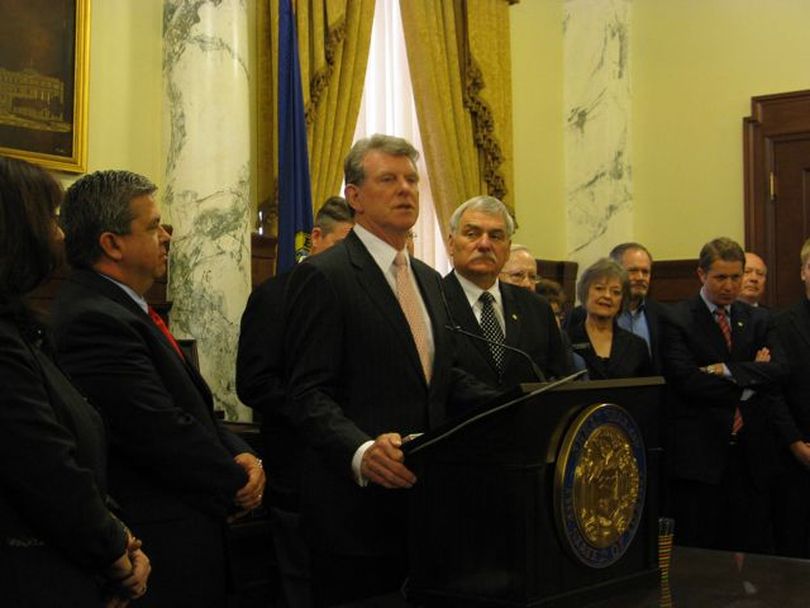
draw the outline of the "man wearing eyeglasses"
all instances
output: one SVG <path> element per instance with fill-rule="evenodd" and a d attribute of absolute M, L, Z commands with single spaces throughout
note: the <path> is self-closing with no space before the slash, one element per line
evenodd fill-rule
<path fill-rule="evenodd" d="M 531 290 L 534 290 L 540 279 L 537 273 L 537 262 L 527 247 L 515 244 L 511 245 L 509 257 L 500 272 L 500 280 L 504 282 Z"/>
<path fill-rule="evenodd" d="M 499 280 L 499 276 L 509 256 L 514 222 L 504 204 L 493 196 L 477 196 L 458 206 L 450 220 L 449 248 L 454 268 L 444 279 L 444 288 L 453 322 L 462 329 L 479 337 L 460 336 L 458 342 L 458 366 L 495 388 L 506 388 L 525 382 L 534 382 L 538 380 L 529 362 L 517 352 L 498 346 L 502 344 L 525 351 L 548 378 L 563 376 L 566 370 L 561 339 L 552 310 L 546 301 L 528 290 Z"/>

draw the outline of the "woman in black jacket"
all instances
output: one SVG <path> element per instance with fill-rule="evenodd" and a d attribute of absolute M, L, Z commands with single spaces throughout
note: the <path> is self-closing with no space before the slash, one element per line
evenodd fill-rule
<path fill-rule="evenodd" d="M 60 186 L 43 170 L 22 161 L 0 157 L 0 594 L 2 606 L 38 607 L 65 606 L 121 606 L 145 593 L 150 562 L 124 525 L 110 511 L 105 491 L 106 450 L 103 423 L 97 412 L 73 387 L 51 358 L 46 333 L 24 302 L 24 296 L 44 281 L 56 266 L 62 238 L 55 216 L 63 195 Z"/>
<path fill-rule="evenodd" d="M 624 304 L 629 298 L 629 282 L 627 272 L 614 261 L 604 258 L 596 262 L 584 271 L 577 286 L 577 295 L 586 313 L 585 317 L 578 322 L 572 321 L 567 328 L 573 351 L 584 359 L 590 380 L 621 378 L 652 375 L 652 367 L 647 346 L 644 340 L 618 326 L 616 320 Z"/>

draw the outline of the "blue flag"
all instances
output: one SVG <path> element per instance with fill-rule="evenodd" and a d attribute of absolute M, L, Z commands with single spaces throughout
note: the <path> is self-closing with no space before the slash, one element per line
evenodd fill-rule
<path fill-rule="evenodd" d="M 289 270 L 307 251 L 313 222 L 312 199 L 308 158 L 306 125 L 301 82 L 296 28 L 291 4 L 292 0 L 281 0 L 280 5 L 279 34 L 278 100 L 279 135 L 278 140 L 278 183 L 279 189 L 278 214 L 278 249 L 277 274 Z"/>

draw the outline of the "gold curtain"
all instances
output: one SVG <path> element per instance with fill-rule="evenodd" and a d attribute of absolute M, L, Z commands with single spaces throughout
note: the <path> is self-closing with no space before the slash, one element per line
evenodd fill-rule
<path fill-rule="evenodd" d="M 415 101 L 421 135 L 438 217 L 445 233 L 451 213 L 461 202 L 475 195 L 485 193 L 498 197 L 512 209 L 512 143 L 510 38 L 508 0 L 401 0 L 400 5 Z"/>
<path fill-rule="evenodd" d="M 342 162 L 352 142 L 363 91 L 373 20 L 375 0 L 294 0 L 303 93 L 307 124 L 307 134 L 313 207 L 315 212 L 330 195 L 337 194 L 342 180 Z M 259 168 L 258 187 L 259 208 L 274 215 L 277 201 L 278 141 L 277 116 L 278 32 L 279 0 L 266 0 L 258 4 L 258 45 L 257 114 L 259 138 L 257 155 Z"/>

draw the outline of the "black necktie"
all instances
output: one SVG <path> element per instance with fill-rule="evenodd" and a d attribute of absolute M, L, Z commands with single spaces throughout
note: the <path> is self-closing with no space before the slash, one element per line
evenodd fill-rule
<path fill-rule="evenodd" d="M 479 298 L 482 307 L 480 323 L 484 336 L 490 340 L 499 343 L 503 343 L 504 339 L 504 335 L 500 325 L 496 317 L 493 305 L 494 297 L 491 293 L 484 291 Z M 500 346 L 490 343 L 489 348 L 499 373 L 502 369 L 504 353 L 504 349 Z"/>

